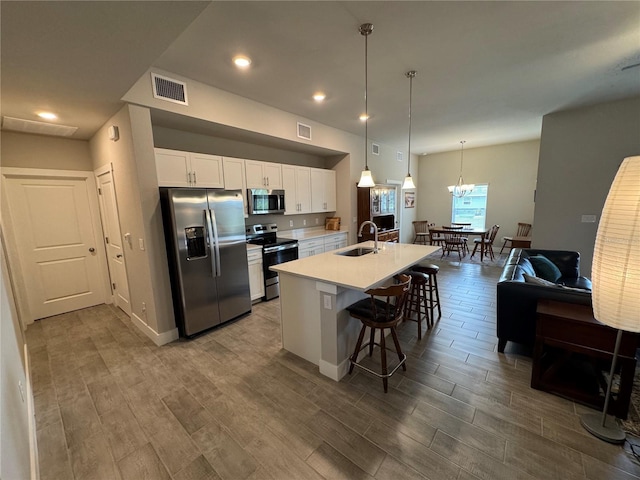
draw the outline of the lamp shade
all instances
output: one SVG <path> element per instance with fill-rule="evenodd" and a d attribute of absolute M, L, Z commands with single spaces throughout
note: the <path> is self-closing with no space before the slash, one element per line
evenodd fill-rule
<path fill-rule="evenodd" d="M 594 315 L 597 320 L 616 329 L 640 333 L 640 156 L 627 157 L 621 165 L 608 193 L 597 232 L 594 251 L 592 274 L 592 291 Z"/>
<path fill-rule="evenodd" d="M 376 185 L 375 184 L 372 177 L 371 171 L 367 168 L 361 172 L 361 176 L 358 184 L 356 185 L 359 187 L 373 187 Z"/>

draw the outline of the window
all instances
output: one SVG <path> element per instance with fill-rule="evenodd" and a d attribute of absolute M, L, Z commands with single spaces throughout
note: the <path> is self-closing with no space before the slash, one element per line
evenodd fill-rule
<path fill-rule="evenodd" d="M 471 223 L 472 228 L 484 229 L 486 221 L 486 210 L 488 190 L 488 184 L 476 184 L 473 191 L 465 197 L 459 198 L 452 196 L 452 223 Z"/>

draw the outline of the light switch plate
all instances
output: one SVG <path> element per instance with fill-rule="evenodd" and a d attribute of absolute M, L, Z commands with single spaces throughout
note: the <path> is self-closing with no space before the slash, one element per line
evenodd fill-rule
<path fill-rule="evenodd" d="M 325 295 L 323 296 L 324 308 L 329 310 L 332 308 L 331 305 L 331 296 L 329 295 Z"/>

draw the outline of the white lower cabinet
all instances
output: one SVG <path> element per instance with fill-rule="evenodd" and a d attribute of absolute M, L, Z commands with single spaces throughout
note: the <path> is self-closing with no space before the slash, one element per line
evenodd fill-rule
<path fill-rule="evenodd" d="M 322 237 L 305 240 L 299 240 L 298 245 L 299 254 L 299 258 L 304 258 L 322 253 L 324 253 L 324 241 Z"/>
<path fill-rule="evenodd" d="M 265 295 L 262 253 L 262 249 L 254 249 L 247 252 L 251 300 L 253 301 L 261 299 Z"/>
<path fill-rule="evenodd" d="M 341 233 L 330 235 L 324 237 L 324 252 L 327 252 L 339 249 L 348 246 L 347 232 L 341 232 Z"/>

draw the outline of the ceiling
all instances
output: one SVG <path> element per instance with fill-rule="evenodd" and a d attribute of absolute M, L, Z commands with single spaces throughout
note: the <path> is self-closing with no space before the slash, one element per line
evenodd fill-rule
<path fill-rule="evenodd" d="M 360 23 L 373 22 L 374 30 L 368 39 L 368 73 L 369 139 L 406 151 L 408 131 L 409 83 L 404 72 L 414 69 L 411 147 L 414 154 L 458 149 L 459 140 L 466 140 L 466 148 L 539 138 L 543 115 L 556 111 L 640 95 L 640 68 L 623 68 L 640 62 L 640 2 L 484 2 L 378 1 L 192 2 L 188 1 L 38 2 L 1 2 L 2 115 L 38 121 L 35 111 L 52 110 L 60 115 L 58 123 L 80 127 L 72 138 L 89 139 L 122 105 L 120 98 L 149 67 L 156 67 L 358 135 L 364 135 L 364 126 L 357 118 L 364 110 L 364 37 L 357 31 Z M 230 59 L 241 52 L 254 60 L 249 70 L 241 71 L 232 66 Z M 326 101 L 317 105 L 310 96 L 318 89 L 327 93 Z"/>

